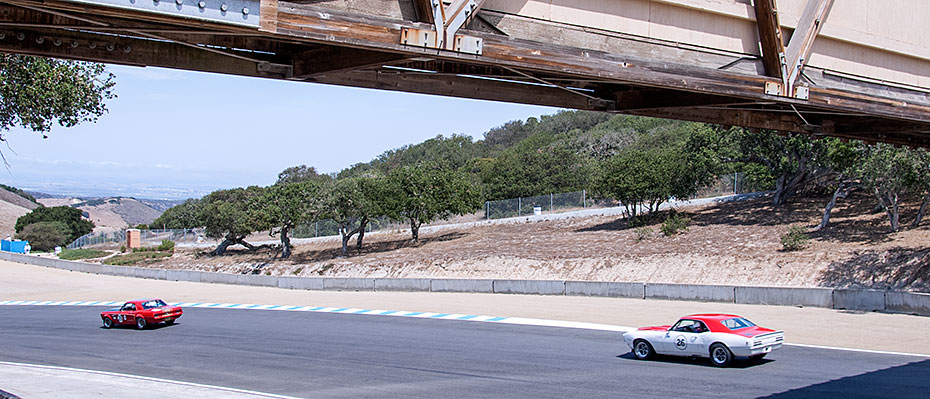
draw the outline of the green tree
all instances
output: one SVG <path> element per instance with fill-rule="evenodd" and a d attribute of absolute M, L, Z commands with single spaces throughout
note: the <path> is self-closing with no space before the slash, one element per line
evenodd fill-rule
<path fill-rule="evenodd" d="M 38 222 L 24 226 L 21 231 L 16 234 L 17 238 L 23 240 L 28 241 L 33 250 L 43 252 L 52 250 L 57 246 L 63 246 L 69 244 L 69 230 L 68 226 L 61 222 Z"/>
<path fill-rule="evenodd" d="M 888 217 L 891 231 L 896 233 L 900 226 L 900 199 L 907 192 L 922 192 L 927 187 L 921 184 L 922 169 L 926 160 L 919 151 L 902 148 L 896 148 L 889 144 L 880 143 L 871 146 L 865 159 L 861 166 L 863 182 L 874 194 Z"/>
<path fill-rule="evenodd" d="M 386 196 L 387 200 L 385 210 L 387 215 L 395 220 L 404 220 L 409 222 L 413 241 L 418 241 L 420 228 L 422 224 L 454 215 L 461 215 L 475 211 L 481 207 L 482 197 L 479 187 L 473 183 L 465 173 L 426 165 L 406 166 L 392 170 L 388 177 L 390 194 Z"/>
<path fill-rule="evenodd" d="M 214 191 L 203 198 L 202 220 L 206 229 L 206 236 L 213 238 L 224 239 L 213 252 L 214 255 L 223 255 L 226 249 L 231 245 L 239 244 L 251 250 L 255 250 L 259 248 L 245 241 L 246 237 L 254 232 L 270 229 L 268 219 L 264 214 L 265 210 L 262 205 L 264 189 L 256 186 Z"/>
<path fill-rule="evenodd" d="M 15 225 L 15 229 L 16 233 L 21 233 L 26 226 L 36 223 L 45 222 L 57 222 L 63 224 L 66 228 L 68 242 L 71 242 L 84 235 L 89 233 L 93 230 L 94 226 L 93 222 L 82 217 L 82 211 L 75 208 L 64 206 L 58 206 L 56 207 L 39 207 L 24 215 L 18 218 Z"/>
<path fill-rule="evenodd" d="M 537 134 L 504 151 L 497 158 L 484 163 L 479 173 L 489 200 L 494 200 L 570 191 L 579 191 L 587 185 L 590 174 L 590 162 L 563 143 L 564 135 Z"/>
<path fill-rule="evenodd" d="M 385 213 L 385 207 L 388 194 L 384 178 L 362 177 L 347 178 L 339 179 L 331 187 L 327 197 L 328 210 L 326 214 L 339 226 L 339 231 L 342 241 L 342 254 L 346 255 L 348 251 L 348 241 L 357 233 L 358 239 L 356 244 L 357 250 L 362 248 L 365 230 L 372 219 Z"/>
<path fill-rule="evenodd" d="M 715 155 L 721 164 L 756 164 L 764 167 L 768 176 L 756 176 L 760 180 L 767 180 L 774 186 L 773 205 L 784 205 L 801 187 L 808 183 L 829 175 L 834 172 L 829 166 L 827 152 L 831 139 L 814 140 L 810 135 L 792 133 L 781 135 L 769 130 L 757 131 L 736 127 L 727 129 L 720 129 L 693 136 L 688 148 L 694 152 L 702 152 Z"/>
<path fill-rule="evenodd" d="M 330 175 L 318 173 L 315 167 L 309 167 L 305 165 L 301 165 L 299 166 L 289 167 L 278 174 L 278 178 L 277 183 L 294 183 L 307 181 L 327 182 L 333 180 Z"/>
<path fill-rule="evenodd" d="M 152 222 L 151 226 L 158 228 L 175 229 L 191 229 L 205 226 L 202 218 L 203 202 L 199 199 L 189 199 L 180 204 L 168 209 Z"/>
<path fill-rule="evenodd" d="M 261 216 L 267 219 L 263 224 L 271 226 L 270 235 L 280 235 L 282 250 L 281 258 L 286 259 L 291 255 L 292 249 L 290 238 L 291 231 L 299 224 L 319 220 L 326 210 L 322 191 L 324 183 L 314 180 L 305 180 L 300 182 L 275 184 L 265 189 L 261 200 L 264 211 Z"/>
<path fill-rule="evenodd" d="M 0 53 L 0 126 L 0 131 L 19 126 L 39 132 L 48 132 L 54 123 L 68 128 L 82 122 L 93 122 L 107 111 L 105 101 L 116 97 L 113 91 L 115 75 L 107 73 L 103 64 L 60 60 L 38 57 Z M 0 133 L 0 142 L 7 138 Z"/>
<path fill-rule="evenodd" d="M 706 184 L 711 176 L 706 166 L 702 164 L 699 157 L 685 151 L 679 146 L 668 146 L 645 149 L 629 149 L 601 163 L 597 175 L 594 180 L 594 193 L 599 196 L 618 200 L 626 209 L 628 214 L 635 220 L 642 211 L 656 212 L 661 204 L 672 198 L 686 199 L 694 195 L 700 187 Z"/>

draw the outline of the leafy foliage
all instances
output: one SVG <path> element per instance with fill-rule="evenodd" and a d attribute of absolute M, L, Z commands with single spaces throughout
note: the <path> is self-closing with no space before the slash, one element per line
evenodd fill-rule
<path fill-rule="evenodd" d="M 26 225 L 15 235 L 19 239 L 28 241 L 33 250 L 45 252 L 53 249 L 57 246 L 62 246 L 69 243 L 69 229 L 67 225 L 59 221 L 43 221 Z"/>
<path fill-rule="evenodd" d="M 221 238 L 225 240 L 213 251 L 217 255 L 222 255 L 229 245 L 240 244 L 251 249 L 255 248 L 243 239 L 253 232 L 265 230 L 270 228 L 268 218 L 264 216 L 265 210 L 262 203 L 264 189 L 255 185 L 249 187 L 215 191 L 202 199 L 203 204 L 201 219 L 206 229 L 206 236 L 213 238 Z"/>
<path fill-rule="evenodd" d="M 314 179 L 307 179 L 289 183 L 279 183 L 271 186 L 264 190 L 263 195 L 260 201 L 264 211 L 259 215 L 265 219 L 261 224 L 279 229 L 276 233 L 272 230 L 272 234 L 279 234 L 282 244 L 282 258 L 288 258 L 291 252 L 290 233 L 298 224 L 309 222 L 321 219 L 325 210 L 325 200 L 323 196 L 323 187 L 328 184 L 326 180 Z"/>
<path fill-rule="evenodd" d="M 89 220 L 82 218 L 82 212 L 77 209 L 65 206 L 59 206 L 57 207 L 43 207 L 37 208 L 17 219 L 15 226 L 16 233 L 21 233 L 25 227 L 31 224 L 42 222 L 58 222 L 65 226 L 63 231 L 67 240 L 66 244 L 92 231 L 94 227 L 94 223 Z"/>
<path fill-rule="evenodd" d="M 3 100 L 0 104 L 0 130 L 7 130 L 16 125 L 39 132 L 48 132 L 54 123 L 69 128 L 83 122 L 93 122 L 107 111 L 104 101 L 115 97 L 113 90 L 115 83 L 113 74 L 107 73 L 103 64 L 99 64 L 20 55 L 0 54 L 0 96 Z"/>
<path fill-rule="evenodd" d="M 388 177 L 389 193 L 386 197 L 385 213 L 393 219 L 409 221 L 413 240 L 417 242 L 419 229 L 422 224 L 454 215 L 459 215 L 472 212 L 480 208 L 482 201 L 480 189 L 464 173 L 426 165 L 393 169 Z"/>
<path fill-rule="evenodd" d="M 326 182 L 333 180 L 330 175 L 318 173 L 315 167 L 303 165 L 288 168 L 279 173 L 277 182 L 278 184 L 295 183 L 307 181 Z"/>
<path fill-rule="evenodd" d="M 68 260 L 74 260 L 89 259 L 100 258 L 108 255 L 109 252 L 101 250 L 85 248 L 80 248 L 76 249 L 64 249 L 58 256 L 59 259 Z"/>
<path fill-rule="evenodd" d="M 663 234 L 668 237 L 671 236 L 686 232 L 691 221 L 690 219 L 678 213 L 673 211 L 668 216 L 661 225 L 660 229 Z"/>
<path fill-rule="evenodd" d="M 794 225 L 789 227 L 787 233 L 781 236 L 781 241 L 784 251 L 796 251 L 804 248 L 810 243 L 810 238 L 802 226 Z"/>
<path fill-rule="evenodd" d="M 168 209 L 152 222 L 150 226 L 172 229 L 190 229 L 204 226 L 202 215 L 204 202 L 198 199 L 188 199 L 183 203 Z"/>

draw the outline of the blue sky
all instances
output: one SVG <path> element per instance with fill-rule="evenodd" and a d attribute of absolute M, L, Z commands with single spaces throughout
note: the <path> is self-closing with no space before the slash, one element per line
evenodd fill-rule
<path fill-rule="evenodd" d="M 324 172 L 335 172 L 353 164 L 367 161 L 385 151 L 442 134 L 463 133 L 480 139 L 484 132 L 507 121 L 557 112 L 553 108 L 470 100 L 163 69 L 113 66 L 109 68 L 117 77 L 116 98 L 108 103 L 109 112 L 94 124 L 85 124 L 69 129 L 55 127 L 44 141 L 39 134 L 18 128 L 6 133 L 10 148 L 1 148 L 10 165 L 9 172 L 0 169 L 0 182 L 26 189 L 56 194 L 89 195 L 117 195 L 175 199 L 201 195 L 219 188 L 271 184 L 283 168 L 306 163 Z"/>

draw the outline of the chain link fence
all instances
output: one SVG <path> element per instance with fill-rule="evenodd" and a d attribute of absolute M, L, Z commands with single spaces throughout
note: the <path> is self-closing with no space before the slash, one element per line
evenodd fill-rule
<path fill-rule="evenodd" d="M 176 243 L 197 243 L 205 241 L 204 229 L 156 229 L 152 230 L 140 230 L 140 240 L 142 246 L 152 246 L 159 245 L 164 240 L 170 240 Z M 126 242 L 126 230 L 90 233 L 80 237 L 67 246 L 68 249 L 85 248 L 114 247 Z"/>
<path fill-rule="evenodd" d="M 586 190 L 575 192 L 561 193 L 501 200 L 487 201 L 485 205 L 485 219 L 495 219 L 524 216 L 538 214 L 545 212 L 566 211 L 586 208 L 594 204 L 588 196 Z"/>

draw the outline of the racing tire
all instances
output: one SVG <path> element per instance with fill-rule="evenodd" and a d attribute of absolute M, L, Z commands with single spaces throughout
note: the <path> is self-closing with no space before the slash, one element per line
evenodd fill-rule
<path fill-rule="evenodd" d="M 137 329 L 142 330 L 143 330 L 147 327 L 147 323 L 146 320 L 142 317 L 137 317 L 136 320 L 136 325 Z"/>
<path fill-rule="evenodd" d="M 650 359 L 655 356 L 655 351 L 649 342 L 643 339 L 639 339 L 634 342 L 632 352 L 634 356 L 639 360 L 646 360 Z"/>
<path fill-rule="evenodd" d="M 109 329 L 113 327 L 113 320 L 109 317 L 103 317 L 102 323 L 104 328 Z"/>
<path fill-rule="evenodd" d="M 713 365 L 717 367 L 727 367 L 732 361 L 734 356 L 730 350 L 724 344 L 716 343 L 710 346 L 710 359 Z"/>
<path fill-rule="evenodd" d="M 757 355 L 748 356 L 751 361 L 759 361 L 763 359 L 767 354 L 759 354 Z"/>

